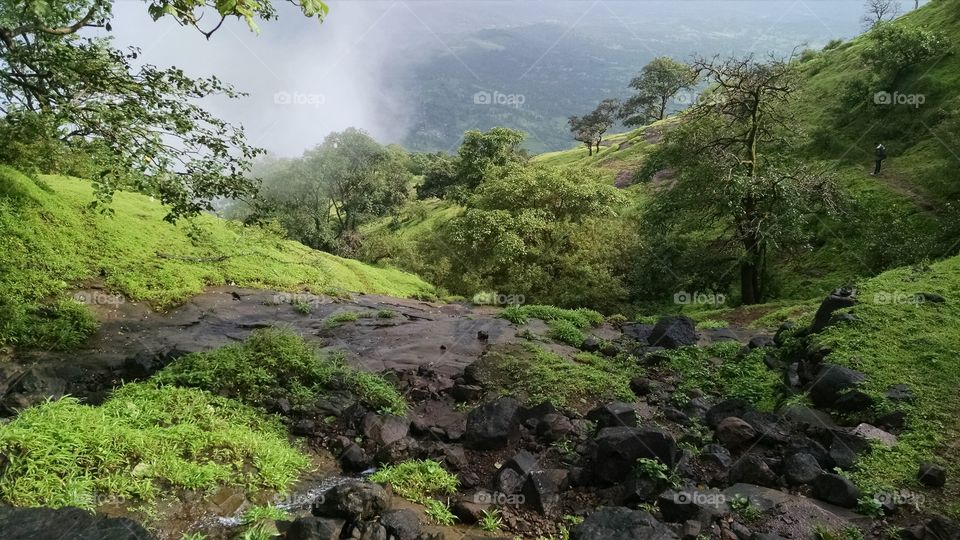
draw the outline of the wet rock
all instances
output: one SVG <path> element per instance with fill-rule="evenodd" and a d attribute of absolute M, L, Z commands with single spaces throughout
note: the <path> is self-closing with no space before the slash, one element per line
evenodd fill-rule
<path fill-rule="evenodd" d="M 822 468 L 815 457 L 805 452 L 798 452 L 788 456 L 784 461 L 784 476 L 788 484 L 794 485 L 811 484 L 822 472 Z"/>
<path fill-rule="evenodd" d="M 135 521 L 125 518 L 110 518 L 99 516 L 78 508 L 69 507 L 57 509 L 45 508 L 17 508 L 0 506 L 0 536 L 5 540 L 36 540 L 69 538 L 71 540 L 153 540 L 154 536 Z"/>
<path fill-rule="evenodd" d="M 518 401 L 511 397 L 503 397 L 494 401 L 485 403 L 474 409 L 468 415 L 465 436 L 468 447 L 479 450 L 487 450 L 504 448 L 514 441 L 519 438 L 519 415 L 520 405 Z"/>
<path fill-rule="evenodd" d="M 634 394 L 641 397 L 650 394 L 651 390 L 651 382 L 648 378 L 642 377 L 633 377 L 630 382 L 630 387 Z"/>
<path fill-rule="evenodd" d="M 537 435 L 543 438 L 546 442 L 551 443 L 567 438 L 571 434 L 575 433 L 576 429 L 572 423 L 566 416 L 556 413 L 552 413 L 544 416 L 537 425 L 536 430 Z"/>
<path fill-rule="evenodd" d="M 729 449 L 736 449 L 746 445 L 756 437 L 757 433 L 751 425 L 742 419 L 735 417 L 727 417 L 718 424 L 715 433 L 717 440 L 725 447 Z"/>
<path fill-rule="evenodd" d="M 697 344 L 697 336 L 695 322 L 687 316 L 669 316 L 660 318 L 652 330 L 648 338 L 648 343 L 653 346 L 663 347 L 667 349 L 672 349 L 687 346 L 691 346 Z"/>
<path fill-rule="evenodd" d="M 773 337 L 765 335 L 757 336 L 750 339 L 747 346 L 751 349 L 770 347 L 775 345 Z"/>
<path fill-rule="evenodd" d="M 422 526 L 418 516 L 414 511 L 407 509 L 398 509 L 384 512 L 380 521 L 382 525 L 386 530 L 389 537 L 398 540 L 417 540 L 422 532 Z"/>
<path fill-rule="evenodd" d="M 627 323 L 623 325 L 622 330 L 623 335 L 628 338 L 643 343 L 649 343 L 649 338 L 653 331 L 654 325 L 639 323 Z"/>
<path fill-rule="evenodd" d="M 483 393 L 482 387 L 477 385 L 461 384 L 456 384 L 451 390 L 451 395 L 457 402 L 470 402 L 478 400 L 482 397 Z"/>
<path fill-rule="evenodd" d="M 573 528 L 570 533 L 571 540 L 633 540 L 637 539 L 652 540 L 676 540 L 677 536 L 671 529 L 651 516 L 648 512 L 628 509 L 623 507 L 606 507 L 589 514 L 581 524 Z"/>
<path fill-rule="evenodd" d="M 740 483 L 753 484 L 768 487 L 775 487 L 777 480 L 777 476 L 770 468 L 766 461 L 761 457 L 755 454 L 750 454 L 742 457 L 736 461 L 729 470 L 728 476 L 730 483 Z"/>
<path fill-rule="evenodd" d="M 611 402 L 594 409 L 587 414 L 587 419 L 596 422 L 598 428 L 615 427 L 624 426 L 637 427 L 637 419 L 636 410 L 633 405 L 623 402 Z"/>
<path fill-rule="evenodd" d="M 925 462 L 920 464 L 918 472 L 918 480 L 925 485 L 931 487 L 944 487 L 946 480 L 946 472 L 944 468 L 931 462 Z"/>
<path fill-rule="evenodd" d="M 345 520 L 337 519 L 323 518 L 312 516 L 298 518 L 292 522 L 287 531 L 285 538 L 288 540 L 336 540 L 341 537 L 341 533 L 345 524 Z"/>
<path fill-rule="evenodd" d="M 344 469 L 350 472 L 354 472 L 358 473 L 368 469 L 373 465 L 373 460 L 359 445 L 351 444 L 342 452 L 339 458 L 339 462 Z"/>
<path fill-rule="evenodd" d="M 551 469 L 535 471 L 529 474 L 522 489 L 525 504 L 529 505 L 542 515 L 548 516 L 553 514 L 560 501 L 560 493 L 566 487 L 568 472 L 561 469 Z"/>
<path fill-rule="evenodd" d="M 343 518 L 354 521 L 372 519 L 387 510 L 390 505 L 390 495 L 383 487 L 373 483 L 353 480 L 338 485 L 328 490 L 315 501 L 311 511 L 314 516 Z"/>
<path fill-rule="evenodd" d="M 595 480 L 602 484 L 614 484 L 622 481 L 625 471 L 632 470 L 638 458 L 657 459 L 672 469 L 677 463 L 679 453 L 675 440 L 669 433 L 653 428 L 629 427 L 611 427 L 600 430 L 595 440 L 592 454 Z"/>
<path fill-rule="evenodd" d="M 866 378 L 865 374 L 856 370 L 833 364 L 822 364 L 814 377 L 813 381 L 808 390 L 810 398 L 817 406 L 833 408 L 845 412 L 854 412 L 864 410 L 872 405 L 872 399 L 857 388 Z"/>
<path fill-rule="evenodd" d="M 823 473 L 817 477 L 813 483 L 813 494 L 816 498 L 844 508 L 852 508 L 856 507 L 860 496 L 860 491 L 851 481 L 839 475 L 830 473 Z"/>
<path fill-rule="evenodd" d="M 715 517 L 728 511 L 724 496 L 717 490 L 681 489 L 671 489 L 660 494 L 657 499 L 657 504 L 665 521 L 672 523 L 682 523 L 692 519 L 702 523 L 709 523 Z"/>
<path fill-rule="evenodd" d="M 869 424 L 861 423 L 851 431 L 852 435 L 886 446 L 894 446 L 897 442 L 897 437 L 889 433 Z"/>
<path fill-rule="evenodd" d="M 373 413 L 368 413 L 364 418 L 362 422 L 362 431 L 365 437 L 371 440 L 378 446 L 387 446 L 407 436 L 410 428 L 410 422 L 407 418 L 393 415 L 380 415 Z"/>
<path fill-rule="evenodd" d="M 734 398 L 720 402 L 709 409 L 706 414 L 706 420 L 708 426 L 715 429 L 720 422 L 726 418 L 731 417 L 741 418 L 745 412 L 751 409 L 750 405 L 744 400 L 738 398 Z"/>
<path fill-rule="evenodd" d="M 822 302 L 817 311 L 810 329 L 810 333 L 817 333 L 821 331 L 829 325 L 834 312 L 840 309 L 851 307 L 856 304 L 856 300 L 854 292 L 849 289 L 837 289 L 826 298 Z"/>

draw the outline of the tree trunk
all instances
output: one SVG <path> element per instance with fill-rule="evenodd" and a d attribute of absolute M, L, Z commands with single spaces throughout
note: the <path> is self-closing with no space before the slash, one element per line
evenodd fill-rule
<path fill-rule="evenodd" d="M 593 147 L 592 143 L 588 143 L 585 143 L 588 149 L 588 155 L 591 156 L 592 156 L 593 152 Z"/>

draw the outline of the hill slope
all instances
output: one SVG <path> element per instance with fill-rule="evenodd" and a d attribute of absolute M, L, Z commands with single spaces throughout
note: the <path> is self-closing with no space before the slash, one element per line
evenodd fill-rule
<path fill-rule="evenodd" d="M 0 167 L 0 320 L 0 344 L 53 347 L 70 347 L 84 338 L 96 325 L 85 308 L 65 295 L 73 284 L 86 281 L 102 284 L 107 291 L 150 303 L 162 310 L 211 285 L 230 283 L 241 286 L 340 294 L 346 292 L 376 293 L 402 297 L 432 295 L 432 286 L 410 273 L 372 266 L 320 252 L 281 238 L 276 231 L 248 227 L 205 214 L 173 225 L 162 220 L 167 210 L 146 196 L 129 193 L 116 193 L 109 215 L 88 207 L 93 198 L 92 184 L 78 179 L 45 176 L 35 181 L 10 168 Z M 116 297 L 86 298 L 87 302 L 116 302 Z"/>

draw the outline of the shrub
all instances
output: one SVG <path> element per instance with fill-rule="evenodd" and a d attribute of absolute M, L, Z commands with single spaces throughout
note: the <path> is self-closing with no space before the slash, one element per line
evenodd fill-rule
<path fill-rule="evenodd" d="M 881 74 L 891 74 L 896 78 L 906 68 L 921 64 L 945 53 L 949 47 L 949 41 L 943 33 L 916 28 L 910 28 L 894 23 L 881 23 L 868 34 L 869 44 L 862 54 L 865 62 L 871 65 Z"/>
<path fill-rule="evenodd" d="M 436 496 L 450 495 L 456 492 L 458 484 L 456 476 L 444 470 L 438 462 L 431 460 L 410 460 L 382 468 L 368 478 L 373 482 L 389 484 L 397 495 L 414 502 L 425 506 L 427 514 L 439 524 L 448 525 L 452 523 L 455 518 L 446 504 L 434 498 Z"/>
<path fill-rule="evenodd" d="M 555 320 L 550 322 L 550 337 L 556 340 L 570 345 L 576 347 L 580 347 L 583 343 L 585 339 L 585 335 L 579 329 L 576 325 L 567 320 Z"/>
<path fill-rule="evenodd" d="M 572 309 L 565 309 L 544 305 L 526 305 L 522 306 L 511 306 L 504 309 L 499 316 L 516 324 L 525 324 L 529 319 L 534 318 L 549 322 L 561 320 L 566 321 L 578 328 L 584 328 L 590 326 L 598 326 L 604 322 L 604 317 L 598 312 L 584 308 Z"/>

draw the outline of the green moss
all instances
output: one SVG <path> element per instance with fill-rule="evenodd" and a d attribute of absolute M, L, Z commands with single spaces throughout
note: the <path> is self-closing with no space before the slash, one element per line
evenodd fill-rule
<path fill-rule="evenodd" d="M 516 324 L 524 324 L 531 318 L 547 321 L 565 321 L 578 328 L 585 328 L 589 326 L 598 326 L 604 322 L 604 317 L 598 312 L 584 308 L 572 309 L 566 309 L 545 305 L 525 305 L 521 306 L 511 306 L 504 309 L 499 316 Z"/>
<path fill-rule="evenodd" d="M 346 364 L 341 356 L 332 354 L 321 355 L 301 338 L 289 331 L 278 329 L 263 329 L 255 331 L 244 343 L 227 346 L 210 352 L 192 354 L 177 360 L 159 372 L 154 379 L 159 383 L 201 388 L 261 406 L 280 398 L 288 398 L 294 408 L 307 408 L 319 398 L 334 388 L 348 388 L 370 407 L 403 415 L 408 407 L 400 393 L 380 376 L 352 368 Z"/>
<path fill-rule="evenodd" d="M 308 463 L 306 458 L 289 444 L 282 424 L 244 404 L 199 390 L 139 383 L 123 386 L 101 406 L 84 405 L 74 398 L 67 397 L 27 409 L 8 425 L 0 426 L 0 453 L 10 460 L 0 475 L 0 501 L 17 506 L 76 506 L 92 509 L 100 498 L 108 496 L 147 502 L 174 488 L 203 489 L 225 484 L 239 485 L 249 489 L 285 490 Z"/>
<path fill-rule="evenodd" d="M 327 329 L 332 329 L 342 325 L 344 323 L 357 321 L 360 317 L 360 313 L 355 311 L 345 310 L 333 314 L 326 318 L 323 325 Z"/>
<path fill-rule="evenodd" d="M 707 348 L 687 347 L 663 352 L 669 359 L 668 367 L 681 375 L 678 390 L 682 392 L 695 389 L 724 396 L 744 399 L 763 410 L 773 410 L 777 404 L 781 382 L 778 375 L 767 368 L 763 361 L 765 352 L 761 349 L 754 350 L 746 354 L 740 354 L 741 344 L 732 341 L 718 343 Z"/>
<path fill-rule="evenodd" d="M 431 294 L 433 288 L 415 276 L 394 269 L 378 268 L 310 249 L 298 243 L 284 240 L 273 229 L 252 227 L 206 215 L 172 224 L 163 221 L 167 209 L 147 196 L 117 192 L 107 214 L 88 207 L 94 197 L 90 182 L 63 177 L 45 176 L 41 183 L 0 165 L 0 246 L 0 345 L 67 348 L 74 347 L 93 331 L 90 316 L 78 315 L 83 310 L 65 303 L 65 294 L 73 284 L 90 279 L 101 279 L 110 290 L 166 309 L 212 285 L 233 285 L 338 294 L 350 291 L 408 297 Z"/>

